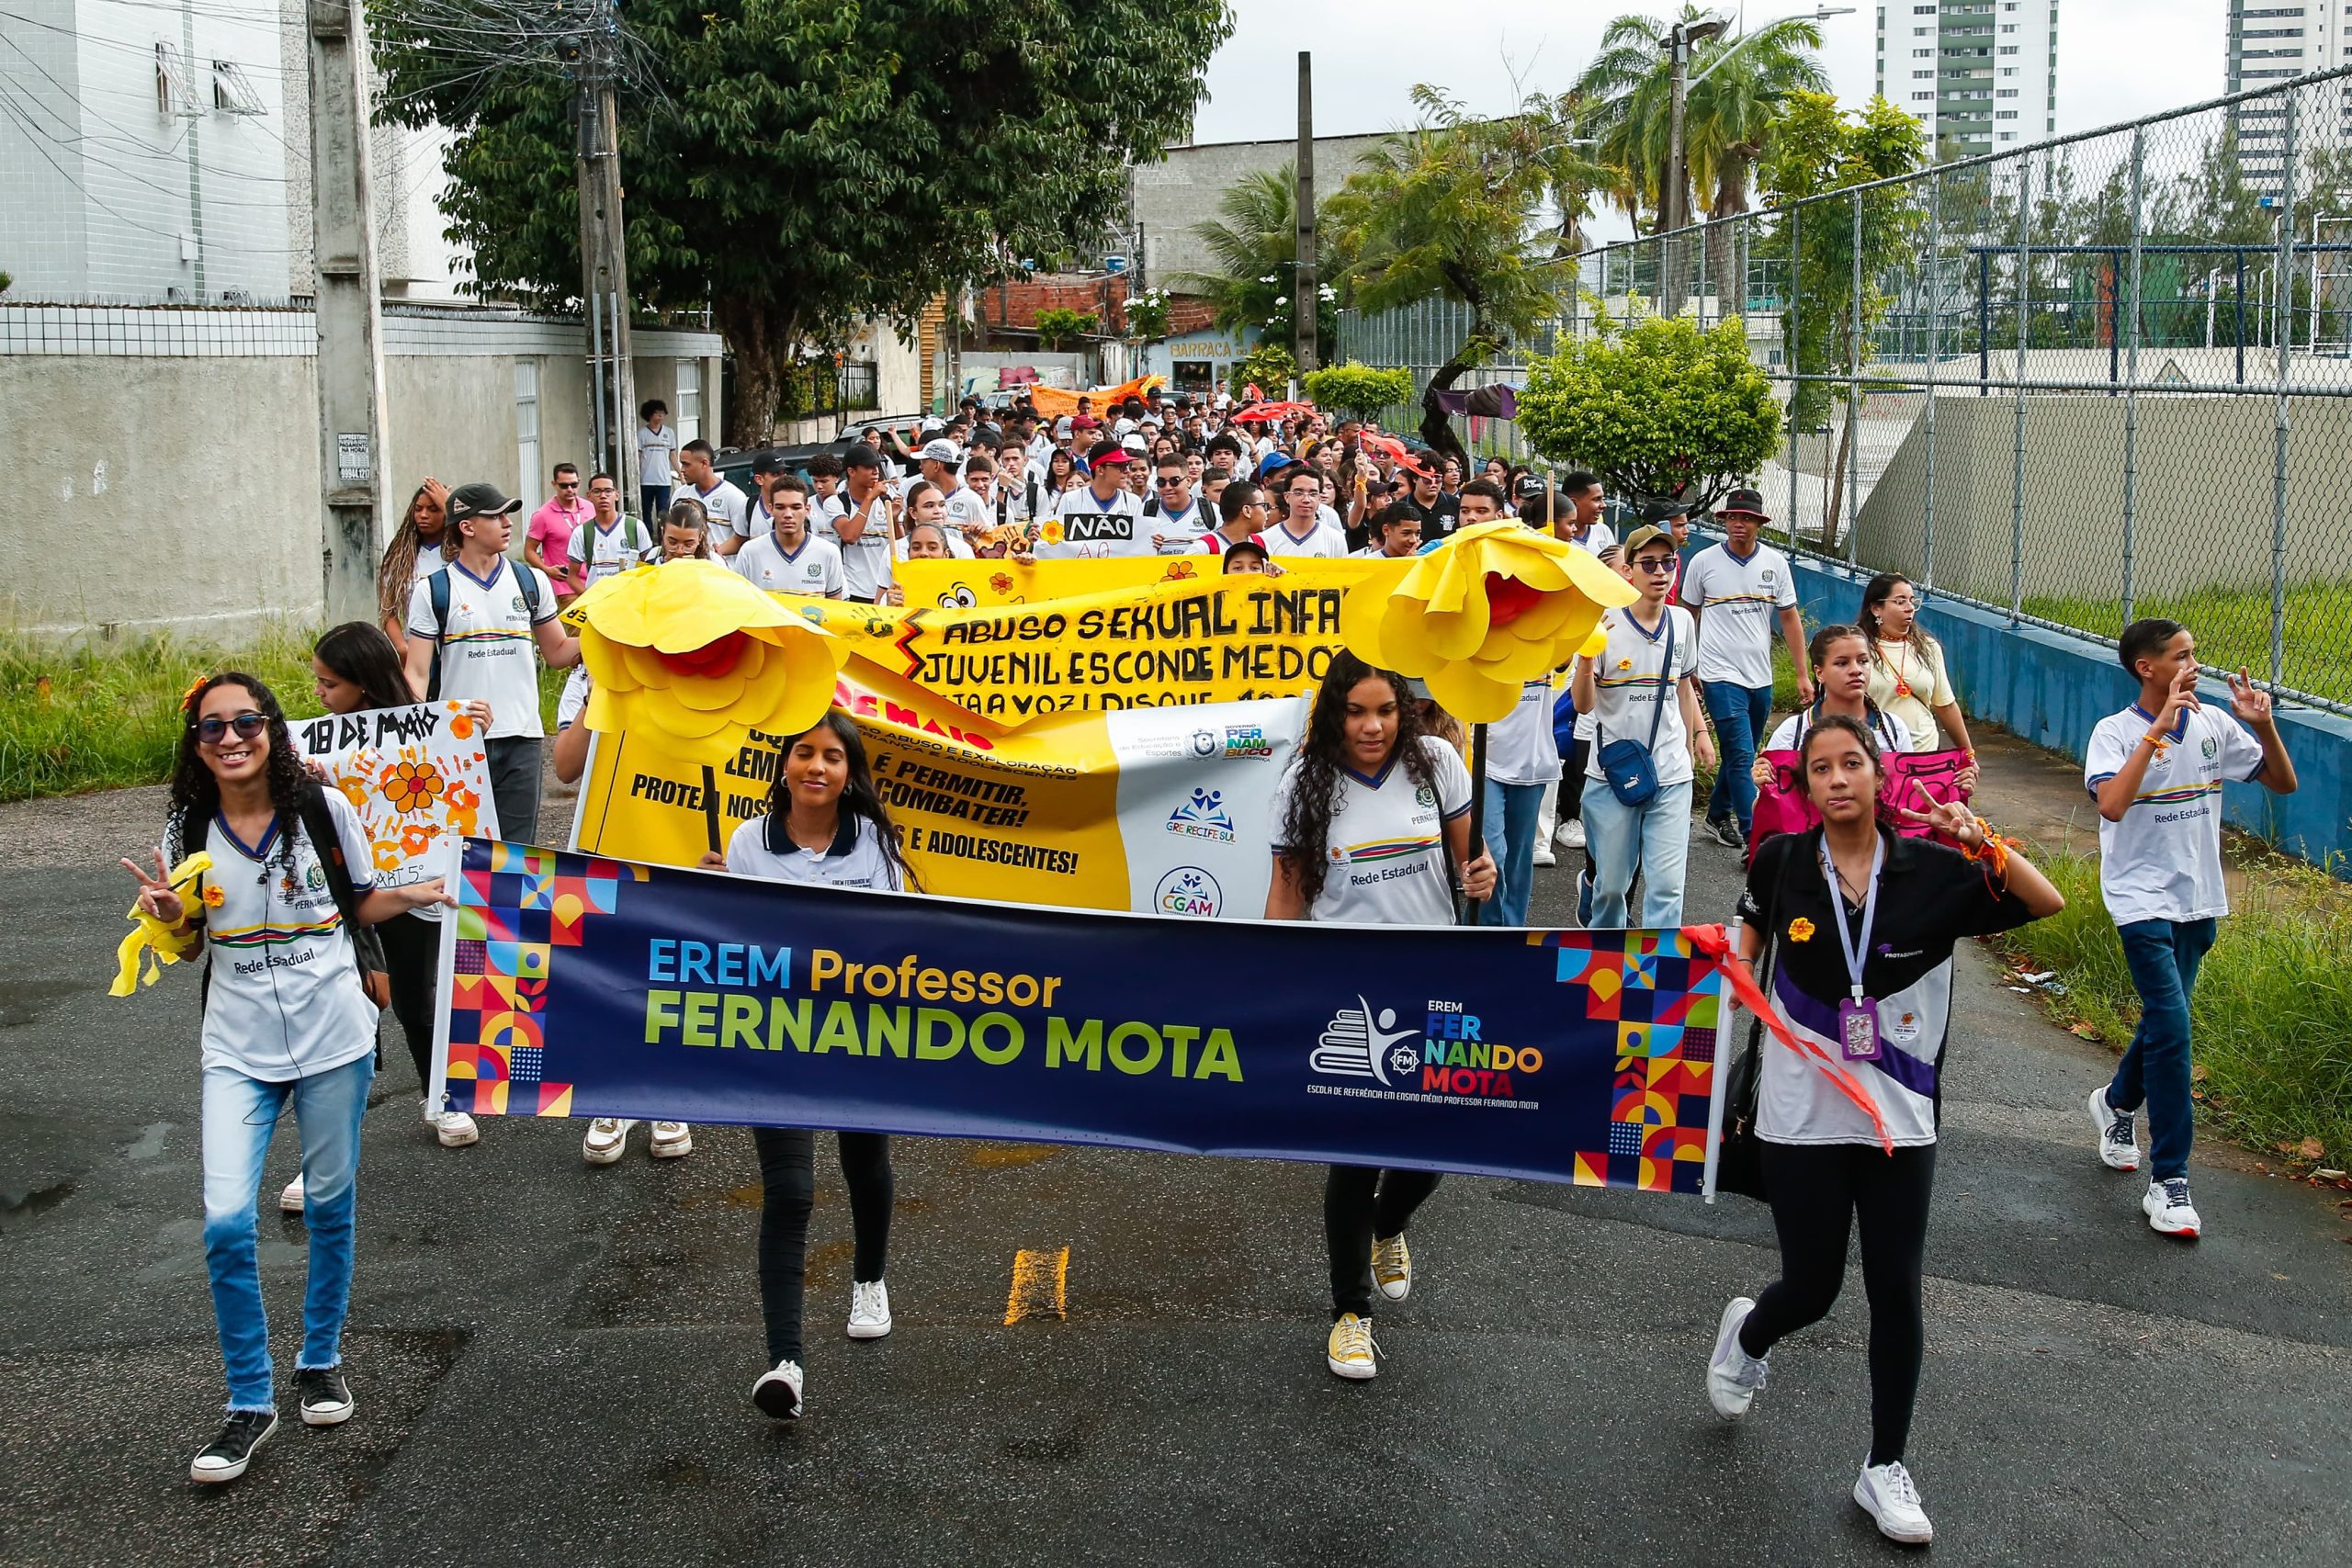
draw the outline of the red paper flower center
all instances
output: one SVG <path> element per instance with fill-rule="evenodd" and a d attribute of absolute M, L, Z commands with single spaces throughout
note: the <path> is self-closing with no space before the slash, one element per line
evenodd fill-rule
<path fill-rule="evenodd" d="M 709 678 L 723 675 L 732 669 L 741 655 L 747 637 L 742 631 L 734 631 L 699 648 L 677 653 L 657 652 L 657 656 L 665 667 L 683 675 Z"/>
<path fill-rule="evenodd" d="M 1486 574 L 1485 586 L 1489 606 L 1489 621 L 1492 626 L 1507 626 L 1538 603 L 1542 596 L 1542 591 L 1522 581 L 1496 572 Z"/>

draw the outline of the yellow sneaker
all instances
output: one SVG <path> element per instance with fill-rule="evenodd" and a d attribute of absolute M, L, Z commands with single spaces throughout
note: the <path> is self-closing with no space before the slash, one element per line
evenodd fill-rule
<path fill-rule="evenodd" d="M 1391 1301 L 1401 1301 L 1408 1295 L 1411 1287 L 1412 1267 L 1409 1250 L 1404 1234 L 1385 1239 L 1375 1238 L 1373 1244 L 1371 1261 L 1374 1281 L 1383 1295 Z"/>
<path fill-rule="evenodd" d="M 1343 1314 L 1332 1326 L 1327 1343 L 1327 1366 L 1333 1374 L 1348 1380 L 1368 1380 L 1377 1376 L 1376 1356 L 1379 1349 L 1373 1338 L 1371 1320 L 1351 1313 Z"/>

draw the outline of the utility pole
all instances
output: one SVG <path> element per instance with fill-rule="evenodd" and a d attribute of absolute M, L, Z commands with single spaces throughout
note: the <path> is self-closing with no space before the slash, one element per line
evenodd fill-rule
<path fill-rule="evenodd" d="M 1676 22 L 1660 43 L 1668 54 L 1670 77 L 1668 157 L 1660 203 L 1660 233 L 1668 236 L 1688 225 L 1690 220 L 1685 202 L 1688 181 L 1685 145 L 1685 122 L 1690 47 L 1722 33 L 1725 26 L 1720 19 L 1691 24 Z M 1660 313 L 1670 317 L 1680 314 L 1683 299 L 1679 272 L 1668 260 L 1663 242 L 1660 249 L 1661 276 L 1659 280 Z"/>
<path fill-rule="evenodd" d="M 622 190 L 617 149 L 617 112 L 610 48 L 617 25 L 610 0 L 598 0 L 596 23 L 582 37 L 574 66 L 576 79 L 577 164 L 582 273 L 582 309 L 588 341 L 590 423 L 600 467 L 616 477 L 626 510 L 639 496 L 635 433 L 637 399 L 634 378 Z"/>
<path fill-rule="evenodd" d="M 1297 60 L 1297 123 L 1295 162 L 1296 244 L 1293 302 L 1296 366 L 1301 378 L 1318 367 L 1317 318 L 1319 300 L 1319 280 L 1317 268 L 1316 171 L 1312 111 L 1312 51 L 1299 51 Z"/>
<path fill-rule="evenodd" d="M 314 370 L 319 400 L 323 502 L 322 560 L 324 602 L 328 621 L 377 620 L 376 570 L 384 538 L 381 522 L 384 387 L 379 276 L 373 216 L 368 43 L 363 0 L 310 0 L 307 6 L 316 349 Z"/>

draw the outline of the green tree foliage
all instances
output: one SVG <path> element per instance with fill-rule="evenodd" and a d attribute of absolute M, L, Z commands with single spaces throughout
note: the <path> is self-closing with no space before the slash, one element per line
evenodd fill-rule
<path fill-rule="evenodd" d="M 1536 452 L 1552 461 L 1584 465 L 1600 475 L 1611 493 L 1634 501 L 1678 497 L 1696 507 L 1709 505 L 1757 468 L 1776 449 L 1781 424 L 1770 378 L 1752 360 L 1740 320 L 1727 318 L 1702 333 L 1690 319 L 1649 317 L 1626 329 L 1604 322 L 1601 333 L 1533 363 L 1518 401 L 1520 429 Z"/>
<path fill-rule="evenodd" d="M 1125 204 L 1127 160 L 1150 157 L 1191 121 L 1208 58 L 1233 28 L 1225 0 L 1032 0 L 1012 6 L 885 0 L 620 0 L 620 18 L 659 64 L 656 101 L 622 103 L 620 158 L 626 190 L 630 282 L 642 308 L 708 308 L 736 356 L 728 434 L 741 445 L 769 437 L 786 368 L 802 344 L 837 340 L 859 317 L 880 316 L 906 328 L 940 291 L 999 277 L 1017 257 L 1050 254 L 1111 222 Z M 571 83 L 554 73 L 492 74 L 445 49 L 394 0 L 369 6 L 390 118 L 448 126 L 451 236 L 470 247 L 481 287 L 559 309 L 577 299 L 580 268 Z"/>
<path fill-rule="evenodd" d="M 1320 408 L 1366 416 L 1383 408 L 1412 402 L 1414 390 L 1411 372 L 1406 368 L 1377 369 L 1354 362 L 1309 372 L 1303 380 L 1306 397 Z"/>
<path fill-rule="evenodd" d="M 1170 279 L 1170 288 L 1209 301 L 1218 327 L 1230 333 L 1256 329 L 1267 339 L 1295 349 L 1296 237 L 1295 164 L 1287 162 L 1276 169 L 1253 171 L 1227 189 L 1219 198 L 1216 217 L 1195 225 L 1192 231 L 1217 262 L 1216 273 L 1181 273 Z M 1340 265 L 1332 247 L 1332 197 L 1317 203 L 1317 276 L 1328 279 Z M 1336 339 L 1338 294 L 1326 284 L 1318 291 L 1317 342 L 1328 344 Z"/>
<path fill-rule="evenodd" d="M 1547 126 L 1532 117 L 1480 121 L 1436 89 L 1423 85 L 1413 92 L 1422 125 L 1387 138 L 1333 198 L 1337 248 L 1351 259 L 1348 276 L 1351 304 L 1374 312 L 1442 297 L 1470 308 L 1471 330 L 1433 375 L 1424 392 L 1420 434 L 1433 447 L 1469 461 L 1437 396 L 1513 340 L 1530 335 L 1557 310 L 1556 281 L 1540 234 L 1539 213 L 1554 175 Z"/>
<path fill-rule="evenodd" d="M 1081 338 L 1097 331 L 1101 324 L 1098 313 L 1057 307 L 1046 307 L 1036 311 L 1034 324 L 1038 334 L 1041 347 L 1050 352 L 1058 352 L 1070 346 Z"/>
<path fill-rule="evenodd" d="M 1867 365 L 1873 333 L 1894 301 L 1880 284 L 1884 274 L 1914 258 L 1926 215 L 1916 190 L 1897 184 L 1805 206 L 1780 220 L 1778 239 L 1761 243 L 1792 250 L 1796 296 L 1803 307 L 1783 318 L 1793 369 L 1817 377 L 1850 372 L 1858 352 Z M 1857 117 L 1841 110 L 1830 95 L 1799 91 L 1790 96 L 1762 168 L 1765 189 L 1778 207 L 1912 172 L 1920 167 L 1928 149 L 1920 122 L 1878 96 Z M 1844 398 L 1846 408 L 1822 540 L 1824 549 L 1835 548 L 1847 456 L 1858 412 L 1849 395 L 1822 380 L 1796 382 L 1790 416 L 1796 430 L 1822 429 L 1832 399 Z M 1855 293 L 1859 237 L 1860 295 Z"/>
<path fill-rule="evenodd" d="M 1279 343 L 1261 342 L 1241 359 L 1234 362 L 1228 375 L 1228 384 L 1237 398 L 1248 385 L 1255 384 L 1270 400 L 1284 397 L 1288 385 L 1298 374 L 1295 356 L 1288 347 Z"/>

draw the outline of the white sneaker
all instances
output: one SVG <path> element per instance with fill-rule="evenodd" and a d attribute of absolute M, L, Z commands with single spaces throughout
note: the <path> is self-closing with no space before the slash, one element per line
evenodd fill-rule
<path fill-rule="evenodd" d="M 1374 1237 L 1372 1248 L 1371 1263 L 1374 1282 L 1383 1296 L 1391 1301 L 1402 1301 L 1409 1295 L 1413 1272 L 1410 1253 L 1404 1234 L 1400 1232 L 1397 1235 L 1385 1239 Z"/>
<path fill-rule="evenodd" d="M 594 1119 L 583 1140 L 582 1151 L 585 1163 L 597 1166 L 616 1164 L 622 1156 L 629 1131 L 637 1124 L 635 1121 L 611 1118 Z"/>
<path fill-rule="evenodd" d="M 278 1199 L 278 1206 L 281 1212 L 291 1214 L 301 1214 L 305 1209 L 305 1189 L 302 1175 L 299 1175 L 282 1190 Z"/>
<path fill-rule="evenodd" d="M 451 1111 L 440 1113 L 434 1119 L 436 1140 L 441 1146 L 451 1148 L 469 1146 L 477 1144 L 480 1138 L 479 1129 L 474 1120 L 466 1112 Z"/>
<path fill-rule="evenodd" d="M 847 1336 L 854 1339 L 877 1339 L 890 1334 L 893 1323 L 886 1283 L 878 1280 L 872 1281 L 854 1281 L 852 1301 L 847 1325 Z"/>
<path fill-rule="evenodd" d="M 1560 847 L 1571 850 L 1580 850 L 1586 847 L 1586 833 L 1584 825 L 1580 818 L 1572 818 L 1560 825 L 1555 835 L 1555 840 Z"/>
<path fill-rule="evenodd" d="M 784 1359 L 756 1382 L 752 1395 L 754 1404 L 774 1420 L 797 1420 L 802 1413 L 803 1371 L 797 1362 Z"/>
<path fill-rule="evenodd" d="M 679 1158 L 690 1155 L 694 1147 L 690 1127 L 684 1122 L 655 1121 L 650 1123 L 650 1138 L 649 1152 L 652 1157 L 659 1159 Z"/>
<path fill-rule="evenodd" d="M 1372 1320 L 1351 1313 L 1343 1314 L 1331 1327 L 1327 1342 L 1327 1367 L 1333 1374 L 1354 1382 L 1376 1378 L 1378 1348 L 1372 1336 Z"/>
<path fill-rule="evenodd" d="M 1770 1359 L 1749 1356 L 1739 1344 L 1738 1333 L 1756 1304 L 1753 1300 L 1741 1295 L 1728 1303 L 1720 1319 L 1718 1334 L 1709 1364 L 1706 1382 L 1709 1399 L 1716 1413 L 1726 1419 L 1736 1419 L 1747 1413 L 1756 1393 L 1767 1386 Z"/>
<path fill-rule="evenodd" d="M 1917 1488 L 1900 1461 L 1879 1466 L 1863 1465 L 1853 1490 L 1854 1500 L 1872 1517 L 1881 1533 L 1890 1540 L 1907 1544 L 1927 1544 L 1933 1540 L 1933 1528 L 1922 1507 Z"/>
<path fill-rule="evenodd" d="M 2140 1163 L 2140 1153 L 2136 1144 L 2135 1119 L 2132 1113 L 2114 1110 L 2108 1100 L 2106 1084 L 2093 1089 L 2088 1100 L 2088 1109 L 2094 1127 L 2098 1130 L 2099 1156 L 2106 1168 L 2122 1171 L 2137 1170 Z"/>
<path fill-rule="evenodd" d="M 2200 1235 L 2200 1220 L 2191 1201 L 2188 1180 L 2184 1177 L 2177 1177 L 2152 1183 L 2143 1196 L 2143 1207 L 2152 1229 L 2161 1234 L 2195 1239 Z"/>
<path fill-rule="evenodd" d="M 1532 863 L 1534 867 L 1552 867 L 1557 864 L 1557 856 L 1548 842 L 1539 841 L 1532 851 Z"/>

